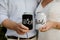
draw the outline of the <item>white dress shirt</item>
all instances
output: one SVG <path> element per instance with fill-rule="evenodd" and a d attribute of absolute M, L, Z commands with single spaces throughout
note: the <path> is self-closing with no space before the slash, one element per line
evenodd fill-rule
<path fill-rule="evenodd" d="M 40 0 L 0 0 L 0 24 L 6 19 L 8 18 L 9 19 L 16 22 L 17 23 L 21 23 L 22 21 L 22 14 L 24 14 L 24 12 L 33 12 L 34 13 L 38 4 L 39 1 L 40 3 Z M 27 37 L 28 34 L 28 37 L 32 37 L 32 36 L 36 35 L 35 27 L 32 27 L 34 28 L 27 33 L 27 34 L 21 35 L 17 34 L 16 31 L 8 29 L 7 30 L 6 36 L 15 36 L 24 38 L 28 38 Z"/>

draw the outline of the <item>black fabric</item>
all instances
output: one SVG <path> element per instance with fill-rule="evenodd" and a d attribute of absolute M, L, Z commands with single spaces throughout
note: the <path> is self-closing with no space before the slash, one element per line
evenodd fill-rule
<path fill-rule="evenodd" d="M 7 40 L 5 36 L 5 34 L 7 30 L 5 27 L 0 27 L 0 40 Z"/>
<path fill-rule="evenodd" d="M 35 37 L 37 37 L 38 40 L 38 30 L 36 30 L 37 34 L 29 38 L 19 38 L 22 39 L 31 39 Z M 18 37 L 14 36 L 7 36 L 7 38 L 14 39 L 18 39 Z"/>
<path fill-rule="evenodd" d="M 0 33 L 1 31 L 4 35 L 6 33 L 7 29 L 4 27 L 0 27 Z"/>
<path fill-rule="evenodd" d="M 12 36 L 7 36 L 8 38 L 13 39 L 18 39 L 18 37 Z M 35 36 L 28 38 L 19 38 L 22 39 L 31 39 L 37 36 L 35 34 Z"/>

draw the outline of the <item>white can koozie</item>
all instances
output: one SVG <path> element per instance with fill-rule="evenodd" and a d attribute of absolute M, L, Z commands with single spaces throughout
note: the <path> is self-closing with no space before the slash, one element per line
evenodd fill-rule
<path fill-rule="evenodd" d="M 45 13 L 37 12 L 36 15 L 36 29 L 37 29 L 41 28 L 45 23 L 46 25 L 46 20 L 47 22 Z"/>

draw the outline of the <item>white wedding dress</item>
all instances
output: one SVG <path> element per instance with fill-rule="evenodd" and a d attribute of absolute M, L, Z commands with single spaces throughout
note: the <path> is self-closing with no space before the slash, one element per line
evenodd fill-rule
<path fill-rule="evenodd" d="M 60 2 L 60 0 L 55 0 L 59 2 Z"/>
<path fill-rule="evenodd" d="M 54 0 L 54 2 L 50 4 L 49 5 L 51 6 L 50 9 L 51 10 L 47 10 L 47 9 L 48 7 L 47 5 L 46 9 L 44 11 L 46 10 L 48 11 L 46 12 L 50 11 L 49 12 L 48 15 L 49 13 L 49 18 L 53 19 L 53 21 L 57 21 L 60 22 L 60 0 Z M 39 35 L 39 40 L 60 40 L 60 30 L 56 29 L 51 29 L 46 32 L 40 32 Z"/>

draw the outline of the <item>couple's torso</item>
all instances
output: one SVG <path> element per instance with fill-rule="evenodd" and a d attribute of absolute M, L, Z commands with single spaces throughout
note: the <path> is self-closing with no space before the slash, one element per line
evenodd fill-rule
<path fill-rule="evenodd" d="M 7 5 L 8 9 L 8 13 L 7 11 L 9 19 L 14 21 L 18 23 L 21 22 L 22 22 L 22 16 L 24 13 L 25 12 L 33 12 L 34 14 L 34 10 L 35 11 L 38 4 L 38 1 L 36 0 L 10 0 L 6 1 L 6 0 L 4 1 L 8 3 Z M 22 35 L 17 34 L 15 31 L 8 29 L 7 30 L 6 37 L 7 35 L 10 36 L 17 36 L 25 38 L 27 38 L 27 36 L 28 34 L 28 38 L 29 37 L 36 35 L 35 28 L 34 26 L 32 30 L 29 30 L 31 31 L 27 33 L 27 35 L 26 34 Z"/>

